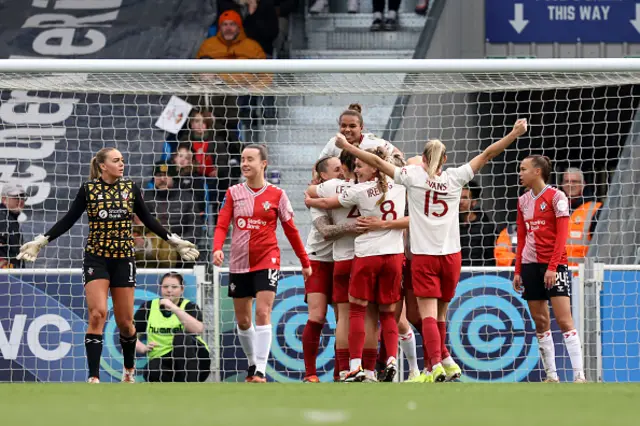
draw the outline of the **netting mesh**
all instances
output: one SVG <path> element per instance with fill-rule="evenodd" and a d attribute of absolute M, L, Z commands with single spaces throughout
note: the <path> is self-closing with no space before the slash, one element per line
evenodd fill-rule
<path fill-rule="evenodd" d="M 542 376 L 531 317 L 523 301 L 510 290 L 511 272 L 480 268 L 513 265 L 515 204 L 518 194 L 517 163 L 531 152 L 549 155 L 556 165 L 552 181 L 568 193 L 576 189 L 574 212 L 587 201 L 598 204 L 594 211 L 617 208 L 616 201 L 634 195 L 634 179 L 621 179 L 616 197 L 608 197 L 612 175 L 637 171 L 616 169 L 624 147 L 633 142 L 632 128 L 638 103 L 639 72 L 506 72 L 496 73 L 299 73 L 227 75 L 164 73 L 0 73 L 0 184 L 20 184 L 26 192 L 26 205 L 18 219 L 23 242 L 46 230 L 65 213 L 88 172 L 89 159 L 102 147 L 115 146 L 125 155 L 126 174 L 142 188 L 146 203 L 164 226 L 196 243 L 203 254 L 198 263 L 210 269 L 211 240 L 220 203 L 228 186 L 240 181 L 239 156 L 245 143 L 265 143 L 270 153 L 268 180 L 286 190 L 296 213 L 296 221 L 304 240 L 312 226 L 302 196 L 311 176 L 311 168 L 327 141 L 338 131 L 338 116 L 350 103 L 358 102 L 363 106 L 364 131 L 383 137 L 409 156 L 421 153 L 426 138 L 439 138 L 446 144 L 449 164 L 459 165 L 508 132 L 516 118 L 529 118 L 530 132 L 474 179 L 478 186 L 465 195 L 462 240 L 465 272 L 450 313 L 449 343 L 468 380 L 538 381 Z M 84 217 L 73 229 L 43 250 L 35 266 L 51 271 L 41 275 L 0 275 L 0 380 L 80 380 L 86 364 L 77 337 L 83 335 L 84 296 L 67 285 L 75 280 L 54 269 L 81 267 L 88 228 Z M 602 353 L 594 342 L 585 352 L 588 359 L 606 358 L 604 380 L 637 380 L 640 373 L 637 348 L 632 342 L 638 331 L 636 272 L 607 276 L 603 306 L 589 305 L 577 324 L 597 315 L 626 318 L 623 326 L 613 321 Z M 276 301 L 273 345 L 268 374 L 274 380 L 300 380 L 304 373 L 300 338 L 307 316 L 302 278 L 293 271 L 284 275 Z M 206 338 L 214 354 L 213 377 L 228 381 L 243 380 L 246 363 L 235 334 L 232 304 L 226 296 L 227 275 L 215 273 L 206 278 L 223 286 L 216 292 L 207 284 L 196 298 L 205 313 Z M 134 229 L 138 268 L 191 268 L 195 265 L 181 263 L 173 251 L 137 222 Z M 73 335 L 74 348 L 55 361 L 43 359 L 50 355 L 19 340 L 21 333 L 26 340 L 30 324 L 48 313 L 56 301 L 55 309 L 76 311 L 78 325 L 42 328 L 39 335 L 42 347 L 53 352 Z M 318 364 L 322 380 L 332 380 L 334 323 L 330 307 L 329 322 L 325 327 Z M 584 214 L 572 231 L 616 236 L 621 225 Z M 174 96 L 188 102 L 172 133 L 156 125 Z M 556 335 L 561 379 L 571 379 L 570 367 L 560 339 Z M 294 267 L 299 263 L 279 230 L 284 265 Z M 136 295 L 137 305 L 158 295 L 157 281 L 148 293 Z M 116 343 L 105 349 L 105 357 L 121 357 Z M 620 296 L 628 309 L 617 310 Z M 578 291 L 573 305 L 584 303 Z M 20 343 L 20 361 L 12 352 Z"/>

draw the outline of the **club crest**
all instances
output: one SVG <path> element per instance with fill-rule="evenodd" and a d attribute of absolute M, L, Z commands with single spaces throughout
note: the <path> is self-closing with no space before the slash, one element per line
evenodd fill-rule
<path fill-rule="evenodd" d="M 266 211 L 268 211 L 270 209 L 271 205 L 268 201 L 266 201 L 262 204 L 264 209 Z"/>

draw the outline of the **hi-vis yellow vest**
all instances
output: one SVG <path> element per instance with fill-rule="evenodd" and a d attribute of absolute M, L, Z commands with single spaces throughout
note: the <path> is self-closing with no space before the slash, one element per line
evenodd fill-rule
<path fill-rule="evenodd" d="M 569 233 L 566 246 L 569 264 L 574 266 L 583 261 L 587 254 L 589 244 L 591 240 L 590 229 L 593 218 L 597 211 L 602 206 L 601 202 L 590 201 L 577 208 L 571 216 L 569 227 Z"/>
<path fill-rule="evenodd" d="M 175 334 L 184 332 L 184 326 L 176 315 L 172 313 L 170 317 L 165 317 L 162 313 L 160 309 L 159 299 L 154 299 L 151 304 L 147 325 L 146 333 L 148 342 L 156 342 L 157 344 L 148 354 L 148 359 L 152 359 L 161 357 L 169 353 L 173 350 L 173 339 Z M 189 302 L 188 298 L 183 300 L 179 307 L 184 310 Z M 196 339 L 206 346 L 206 344 L 202 338 L 197 335 Z"/>

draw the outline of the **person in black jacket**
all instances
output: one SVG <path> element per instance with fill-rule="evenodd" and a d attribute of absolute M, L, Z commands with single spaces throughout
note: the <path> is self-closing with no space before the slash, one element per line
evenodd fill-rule
<path fill-rule="evenodd" d="M 22 244 L 22 237 L 18 218 L 24 208 L 26 199 L 26 194 L 23 188 L 19 185 L 7 183 L 2 186 L 0 209 L 0 268 L 23 268 L 23 262 L 17 258 Z"/>
<path fill-rule="evenodd" d="M 99 370 L 103 341 L 103 331 L 107 316 L 107 302 L 110 291 L 112 296 L 114 317 L 119 330 L 124 361 L 123 382 L 135 383 L 135 350 L 137 340 L 133 317 L 136 276 L 132 222 L 134 214 L 153 232 L 166 241 L 187 261 L 194 261 L 200 255 L 194 244 L 184 240 L 175 234 L 170 234 L 150 213 L 145 204 L 138 186 L 132 180 L 124 178 L 124 157 L 116 148 L 102 148 L 91 161 L 90 180 L 82 184 L 68 212 L 46 233 L 23 245 L 17 258 L 33 262 L 42 248 L 69 230 L 87 210 L 89 233 L 84 251 L 83 272 L 89 321 L 85 341 L 89 374 L 88 383 L 99 383 Z"/>
<path fill-rule="evenodd" d="M 477 183 L 471 181 L 462 191 L 459 208 L 460 220 L 460 236 L 462 263 L 463 266 L 495 266 L 494 252 L 495 230 L 495 225 L 486 214 L 477 209 L 477 203 L 480 196 L 481 190 Z"/>

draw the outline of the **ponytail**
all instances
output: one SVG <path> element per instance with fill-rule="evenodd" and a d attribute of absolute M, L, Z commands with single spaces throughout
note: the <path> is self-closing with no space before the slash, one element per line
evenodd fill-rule
<path fill-rule="evenodd" d="M 433 179 L 436 175 L 438 171 L 444 163 L 444 158 L 446 154 L 446 147 L 441 141 L 436 139 L 432 139 L 427 142 L 424 149 L 423 156 L 425 160 L 426 168 L 427 173 L 430 179 Z"/>
<path fill-rule="evenodd" d="M 376 203 L 376 207 L 380 205 L 386 200 L 386 195 L 388 191 L 388 183 L 386 175 L 384 174 L 378 169 L 376 172 L 377 182 L 377 187 L 382 195 Z M 387 155 L 385 151 L 382 147 L 378 147 L 374 149 L 369 149 L 365 151 L 372 153 L 377 156 L 383 160 L 388 161 Z"/>
<path fill-rule="evenodd" d="M 108 153 L 116 149 L 112 147 L 107 148 L 103 148 L 98 151 L 95 156 L 91 159 L 90 166 L 90 172 L 89 179 L 92 180 L 97 179 L 102 176 L 102 171 L 99 165 L 103 163 L 107 160 Z"/>

